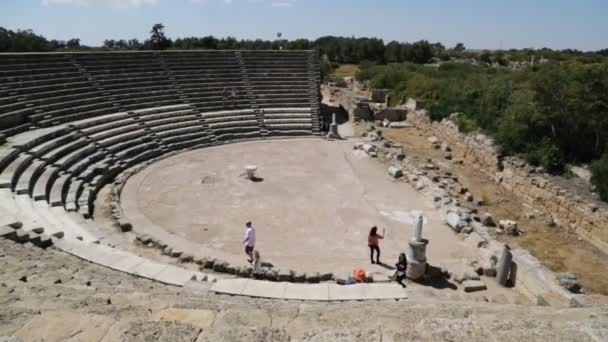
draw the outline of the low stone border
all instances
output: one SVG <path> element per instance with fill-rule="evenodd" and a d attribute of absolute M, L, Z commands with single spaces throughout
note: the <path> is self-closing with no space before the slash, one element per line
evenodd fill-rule
<path fill-rule="evenodd" d="M 314 284 L 297 284 L 286 282 L 271 282 L 259 280 L 247 279 L 223 279 L 218 281 L 211 287 L 210 291 L 220 294 L 237 295 L 242 296 L 277 299 L 315 301 L 353 301 L 376 300 L 399 300 L 408 298 L 406 290 L 399 285 L 395 284 L 365 284 L 339 285 L 330 283 Z"/>

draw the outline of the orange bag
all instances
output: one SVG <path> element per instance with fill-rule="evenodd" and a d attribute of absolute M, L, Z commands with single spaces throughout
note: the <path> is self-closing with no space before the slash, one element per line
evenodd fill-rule
<path fill-rule="evenodd" d="M 366 274 L 365 270 L 362 268 L 358 267 L 353 270 L 353 278 L 354 278 L 356 282 L 360 283 L 365 282 Z"/>

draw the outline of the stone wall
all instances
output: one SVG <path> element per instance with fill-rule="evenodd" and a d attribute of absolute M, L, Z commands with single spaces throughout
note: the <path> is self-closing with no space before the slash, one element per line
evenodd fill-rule
<path fill-rule="evenodd" d="M 555 184 L 549 175 L 545 174 L 540 168 L 534 168 L 521 159 L 513 157 L 503 159 L 497 151 L 492 139 L 482 134 L 462 134 L 453 122 L 447 119 L 440 122 L 431 122 L 424 110 L 419 110 L 408 116 L 409 120 L 420 130 L 424 131 L 426 135 L 435 136 L 443 142 L 447 143 L 451 148 L 453 157 L 462 160 L 466 166 L 475 168 L 515 194 L 520 199 L 541 211 L 553 220 L 554 224 L 577 234 L 602 250 L 608 251 L 608 210 L 599 207 L 595 204 L 573 194 Z"/>

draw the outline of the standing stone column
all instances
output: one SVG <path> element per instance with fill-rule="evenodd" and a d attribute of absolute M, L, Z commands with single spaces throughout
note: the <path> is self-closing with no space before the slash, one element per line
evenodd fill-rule
<path fill-rule="evenodd" d="M 500 285 L 506 286 L 508 281 L 512 266 L 512 255 L 510 251 L 510 247 L 505 244 L 503 252 L 497 268 L 497 280 Z"/>
<path fill-rule="evenodd" d="M 330 124 L 329 131 L 327 135 L 328 138 L 334 138 L 339 139 L 341 138 L 338 132 L 338 127 L 336 119 L 336 115 L 334 112 L 332 115 L 332 123 Z"/>
<path fill-rule="evenodd" d="M 422 238 L 423 217 L 419 216 L 415 226 L 415 232 L 414 236 L 408 243 L 409 247 L 406 253 L 408 266 L 406 272 L 406 276 L 410 279 L 417 280 L 423 277 L 425 273 L 427 265 L 426 252 L 426 247 L 429 241 Z"/>

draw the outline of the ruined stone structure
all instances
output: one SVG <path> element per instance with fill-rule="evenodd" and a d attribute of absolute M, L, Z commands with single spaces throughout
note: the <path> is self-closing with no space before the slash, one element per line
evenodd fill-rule
<path fill-rule="evenodd" d="M 502 158 L 492 139 L 482 134 L 462 134 L 451 120 L 446 119 L 441 122 L 431 122 L 424 110 L 418 110 L 407 118 L 428 135 L 434 136 L 451 147 L 453 157 L 462 160 L 466 165 L 477 169 L 488 176 L 526 202 L 552 217 L 554 224 L 568 229 L 575 232 L 602 250 L 608 250 L 608 210 L 599 209 L 595 204 L 584 201 L 581 197 L 571 194 L 551 181 L 551 177 L 543 173 L 540 169 L 532 167 L 522 160 L 514 157 Z"/>

